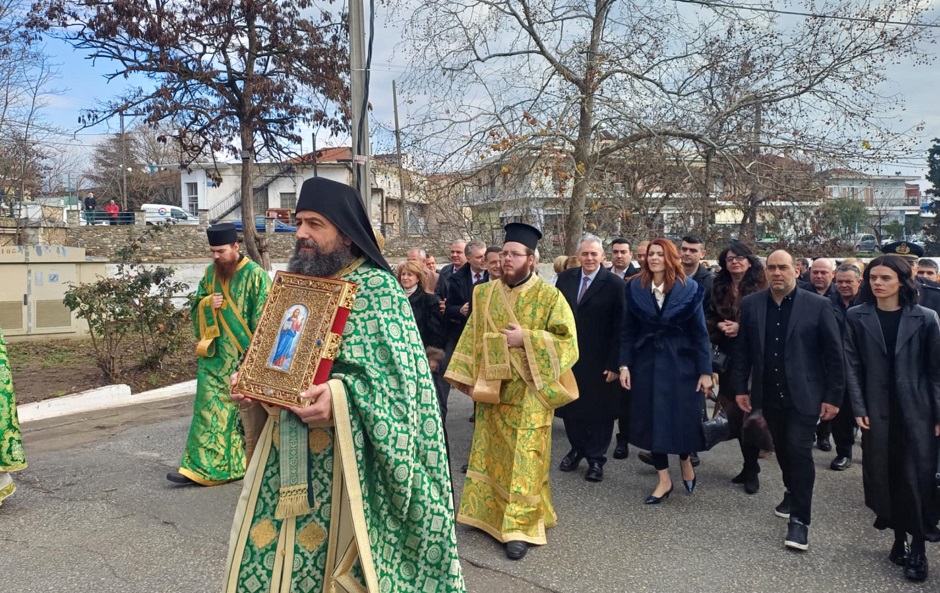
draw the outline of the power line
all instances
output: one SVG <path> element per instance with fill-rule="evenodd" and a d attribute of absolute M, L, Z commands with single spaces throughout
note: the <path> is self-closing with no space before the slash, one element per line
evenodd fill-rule
<path fill-rule="evenodd" d="M 709 0 L 672 0 L 676 2 L 694 4 L 709 7 L 728 8 L 736 10 L 744 10 L 748 11 L 810 17 L 822 19 L 879 24 L 908 26 L 922 28 L 940 28 L 940 24 L 887 20 L 871 18 L 843 16 L 803 12 L 744 5 L 730 4 Z"/>

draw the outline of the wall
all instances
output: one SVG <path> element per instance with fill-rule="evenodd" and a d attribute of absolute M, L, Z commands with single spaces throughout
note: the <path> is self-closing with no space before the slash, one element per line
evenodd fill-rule
<path fill-rule="evenodd" d="M 130 244 L 145 232 L 152 231 L 152 237 L 142 244 L 141 259 L 146 262 L 166 262 L 176 260 L 190 260 L 209 259 L 209 252 L 205 229 L 201 226 L 173 226 L 156 231 L 154 226 L 128 225 L 124 226 L 70 226 L 66 232 L 66 245 L 84 248 L 87 256 L 113 261 L 117 259 L 116 252 L 121 248 Z M 287 261 L 293 252 L 295 241 L 294 233 L 272 233 L 267 237 L 272 260 L 277 261 Z"/>

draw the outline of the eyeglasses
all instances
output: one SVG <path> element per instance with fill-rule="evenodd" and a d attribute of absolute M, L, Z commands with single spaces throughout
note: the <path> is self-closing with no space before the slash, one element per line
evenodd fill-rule
<path fill-rule="evenodd" d="M 733 263 L 742 263 L 748 259 L 747 256 L 741 255 L 728 255 L 725 259 L 726 263 L 730 264 Z"/>

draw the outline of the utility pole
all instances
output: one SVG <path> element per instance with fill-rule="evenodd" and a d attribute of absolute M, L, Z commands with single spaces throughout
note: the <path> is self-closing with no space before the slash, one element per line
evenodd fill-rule
<path fill-rule="evenodd" d="M 407 214 L 404 175 L 403 170 L 400 132 L 398 112 L 396 81 L 392 80 L 394 121 L 399 181 L 400 196 L 399 203 L 399 236 L 403 238 L 407 237 Z"/>
<path fill-rule="evenodd" d="M 316 133 L 312 131 L 312 157 L 314 177 L 318 177 L 317 152 Z"/>
<path fill-rule="evenodd" d="M 122 211 L 127 211 L 127 177 L 126 154 L 125 116 L 124 108 L 122 108 L 119 114 L 120 122 L 121 146 L 121 159 L 122 181 Z"/>
<path fill-rule="evenodd" d="M 371 220 L 371 186 L 370 153 L 368 122 L 368 97 L 367 72 L 365 66 L 365 34 L 363 0 L 351 0 L 349 8 L 350 67 L 352 114 L 352 155 L 355 184 L 360 193 L 367 217 Z"/>

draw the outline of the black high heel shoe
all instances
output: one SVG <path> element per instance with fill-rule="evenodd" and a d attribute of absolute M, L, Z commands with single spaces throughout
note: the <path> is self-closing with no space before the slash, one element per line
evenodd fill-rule
<path fill-rule="evenodd" d="M 685 488 L 690 495 L 693 493 L 696 486 L 697 480 L 697 475 L 691 480 L 683 480 Z"/>
<path fill-rule="evenodd" d="M 662 500 L 667 499 L 673 490 L 675 485 L 671 485 L 669 490 L 659 497 L 657 497 L 651 494 L 645 499 L 644 504 L 650 505 L 651 504 L 659 504 Z"/>

